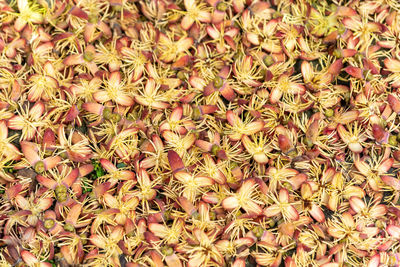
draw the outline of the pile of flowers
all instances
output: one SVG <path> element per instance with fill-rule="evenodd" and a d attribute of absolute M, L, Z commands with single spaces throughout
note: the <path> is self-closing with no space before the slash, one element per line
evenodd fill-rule
<path fill-rule="evenodd" d="M 0 266 L 232 266 L 236 267 L 255 266 L 286 267 L 399 266 L 400 252 L 400 127 L 400 2 L 396 0 L 175 0 L 0 0 Z"/>

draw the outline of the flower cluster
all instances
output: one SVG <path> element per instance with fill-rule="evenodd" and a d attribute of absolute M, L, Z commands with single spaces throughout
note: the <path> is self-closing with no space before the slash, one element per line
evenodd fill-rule
<path fill-rule="evenodd" d="M 319 0 L 0 0 L 0 266 L 189 266 L 262 266 L 279 267 L 399 266 L 400 258 L 400 117 L 400 3 L 396 0 L 335 1 Z"/>

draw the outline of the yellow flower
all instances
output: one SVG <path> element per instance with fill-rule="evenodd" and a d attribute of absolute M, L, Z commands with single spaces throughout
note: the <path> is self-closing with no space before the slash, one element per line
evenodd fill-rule
<path fill-rule="evenodd" d="M 29 5 L 28 0 L 18 0 L 17 3 L 19 12 L 17 15 L 18 17 L 14 24 L 14 26 L 15 30 L 19 32 L 22 31 L 26 24 L 38 23 L 42 23 L 43 22 L 43 18 L 39 5 L 35 4 L 36 3 Z"/>

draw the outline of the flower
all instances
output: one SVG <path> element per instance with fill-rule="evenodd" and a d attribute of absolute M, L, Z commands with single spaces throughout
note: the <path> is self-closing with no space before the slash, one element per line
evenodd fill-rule
<path fill-rule="evenodd" d="M 43 116 L 45 113 L 45 106 L 43 102 L 37 101 L 33 106 L 29 108 L 29 104 L 25 107 L 20 106 L 20 110 L 18 111 L 18 115 L 14 115 L 13 117 L 9 119 L 7 124 L 10 129 L 17 130 L 22 130 L 22 133 L 20 139 L 28 141 L 32 140 L 38 132 L 39 128 L 44 127 L 47 123 Z"/>
<path fill-rule="evenodd" d="M 200 22 L 207 23 L 211 22 L 211 16 L 210 11 L 209 13 L 210 8 L 207 8 L 205 3 L 196 3 L 196 0 L 184 0 L 184 5 L 186 9 L 186 12 L 184 12 L 184 16 L 181 22 L 181 25 L 184 30 L 189 30 L 190 27 L 196 22 Z"/>
<path fill-rule="evenodd" d="M 26 0 L 18 0 L 17 2 L 19 13 L 17 13 L 17 17 L 18 17 L 14 24 L 14 26 L 15 30 L 19 32 L 23 30 L 26 25 L 29 24 L 31 25 L 35 23 L 35 24 L 42 23 L 44 19 L 40 9 L 39 5 L 35 3 L 31 4 Z"/>
<path fill-rule="evenodd" d="M 128 93 L 123 80 L 119 71 L 115 71 L 109 74 L 108 79 L 104 81 L 104 85 L 103 90 L 98 91 L 93 94 L 93 98 L 98 102 L 103 103 L 111 100 L 120 105 L 125 106 L 131 106 L 134 102 L 132 98 Z"/>

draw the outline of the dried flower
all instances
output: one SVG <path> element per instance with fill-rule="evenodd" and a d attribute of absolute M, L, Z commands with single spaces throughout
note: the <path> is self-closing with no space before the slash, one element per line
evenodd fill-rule
<path fill-rule="evenodd" d="M 65 1 L 57 0 L 0 0 L 0 266 L 59 266 L 253 266 L 394 266 L 399 259 L 400 221 L 400 150 L 398 146 L 400 139 L 400 45 L 400 4 L 394 0 L 342 1 L 238 0 L 182 0 L 114 1 L 94 0 Z"/>

